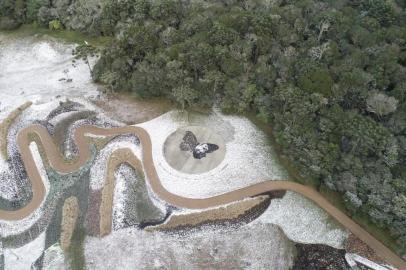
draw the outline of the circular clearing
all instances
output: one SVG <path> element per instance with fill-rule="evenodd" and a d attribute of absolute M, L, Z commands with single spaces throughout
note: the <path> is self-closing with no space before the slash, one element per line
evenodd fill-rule
<path fill-rule="evenodd" d="M 208 128 L 200 126 L 186 126 L 178 129 L 166 138 L 163 148 L 163 153 L 166 160 L 171 167 L 184 173 L 195 174 L 203 173 L 211 170 L 218 166 L 224 158 L 226 149 L 224 141 L 222 137 L 212 131 Z"/>

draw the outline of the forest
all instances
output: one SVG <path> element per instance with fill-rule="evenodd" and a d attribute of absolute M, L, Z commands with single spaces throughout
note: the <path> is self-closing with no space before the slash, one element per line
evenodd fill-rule
<path fill-rule="evenodd" d="M 388 228 L 400 245 L 406 248 L 406 2 L 402 0 L 291 0 L 257 1 L 253 0 L 185 1 L 168 0 L 158 1 L 136 0 L 88 1 L 49 0 L 0 0 L 0 28 L 11 29 L 26 23 L 33 23 L 47 27 L 71 29 L 95 36 L 112 36 L 112 41 L 103 51 L 93 70 L 93 80 L 106 84 L 112 91 L 130 91 L 143 98 L 165 97 L 185 108 L 214 106 L 231 113 L 255 113 L 258 119 L 272 127 L 277 142 L 303 179 L 309 179 L 318 187 L 323 185 L 341 194 L 349 211 L 354 214 L 363 214 L 382 228 Z"/>

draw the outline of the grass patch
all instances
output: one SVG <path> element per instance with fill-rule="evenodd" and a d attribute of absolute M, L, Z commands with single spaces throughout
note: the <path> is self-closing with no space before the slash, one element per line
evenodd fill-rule
<path fill-rule="evenodd" d="M 25 103 L 14 110 L 4 119 L 2 123 L 0 123 L 0 149 L 2 157 L 7 160 L 8 159 L 7 146 L 7 137 L 8 131 L 10 127 L 14 122 L 16 118 L 20 116 L 22 112 L 32 105 L 32 102 L 27 102 Z"/>
<path fill-rule="evenodd" d="M 86 232 L 84 228 L 80 226 L 75 229 L 75 230 L 72 236 L 71 243 L 70 247 L 68 252 L 70 260 L 70 269 L 75 270 L 81 270 L 86 268 L 85 258 L 84 251 L 84 241 L 86 236 Z"/>
<path fill-rule="evenodd" d="M 100 37 L 92 37 L 75 31 L 65 30 L 51 30 L 47 28 L 42 27 L 35 24 L 25 24 L 27 25 L 22 25 L 19 29 L 10 31 L 3 31 L 1 32 L 14 37 L 25 37 L 35 35 L 45 35 L 62 40 L 69 43 L 75 43 L 80 44 L 86 41 L 90 44 L 97 47 L 105 47 L 112 39 L 112 37 L 98 36 Z"/>
<path fill-rule="evenodd" d="M 341 194 L 339 192 L 329 189 L 326 185 L 322 184 L 319 189 L 319 193 L 325 197 L 328 201 L 343 212 L 350 216 L 350 214 L 346 208 L 344 201 Z"/>

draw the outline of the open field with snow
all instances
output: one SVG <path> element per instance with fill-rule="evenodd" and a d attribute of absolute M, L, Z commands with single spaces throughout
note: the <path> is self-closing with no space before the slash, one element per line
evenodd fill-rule
<path fill-rule="evenodd" d="M 288 192 L 281 198 L 273 198 L 257 219 L 244 225 L 233 219 L 226 227 L 213 224 L 197 229 L 191 228 L 190 232 L 145 232 L 144 227 L 162 222 L 172 214 L 185 214 L 198 211 L 173 207 L 154 194 L 147 182 L 143 173 L 126 166 L 119 167 L 114 175 L 116 179 L 111 219 L 112 223 L 112 233 L 99 239 L 100 225 L 99 207 L 102 202 L 109 156 L 117 149 L 128 148 L 138 157 L 142 156 L 138 139 L 133 136 L 121 136 L 109 139 L 93 137 L 92 159 L 78 172 L 62 175 L 51 168 L 41 153 L 41 146 L 33 142 L 30 147 L 47 187 L 46 197 L 40 207 L 28 217 L 18 221 L 0 221 L 0 229 L 5 269 L 30 269 L 31 265 L 40 265 L 41 269 L 53 266 L 69 265 L 73 259 L 90 269 L 121 269 L 130 265 L 139 265 L 141 269 L 197 269 L 209 264 L 212 268 L 231 269 L 290 269 L 294 263 L 295 243 L 323 244 L 342 249 L 348 233 L 328 216 L 322 209 L 296 193 Z M 78 62 L 73 68 L 71 52 L 73 46 L 49 38 L 32 36 L 20 39 L 10 39 L 0 33 L 0 122 L 14 109 L 26 101 L 33 101 L 33 105 L 21 113 L 8 131 L 8 154 L 11 160 L 0 159 L 0 194 L 2 206 L 24 205 L 31 197 L 29 182 L 21 165 L 16 138 L 18 131 L 32 123 L 43 125 L 54 136 L 67 159 L 75 157 L 77 149 L 72 139 L 74 130 L 85 123 L 104 127 L 125 126 L 123 122 L 94 105 L 96 99 L 103 99 L 92 82 L 86 65 Z M 151 135 L 153 160 L 163 185 L 170 193 L 193 198 L 203 198 L 217 195 L 267 180 L 288 180 L 288 174 L 278 161 L 276 154 L 265 134 L 247 119 L 239 116 L 225 115 L 217 110 L 204 114 L 172 110 L 149 121 L 135 125 L 145 129 Z M 164 157 L 164 145 L 166 140 L 176 129 L 199 126 L 209 129 L 222 138 L 225 147 L 224 158 L 212 169 L 199 173 L 184 173 L 173 168 Z M 59 246 L 63 202 L 70 196 L 77 196 L 79 203 L 79 215 L 71 246 L 67 252 L 62 251 Z M 135 107 L 131 113 L 138 113 Z"/>

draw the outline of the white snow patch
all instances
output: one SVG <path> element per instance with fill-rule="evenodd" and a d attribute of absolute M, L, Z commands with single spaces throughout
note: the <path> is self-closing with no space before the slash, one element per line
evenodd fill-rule
<path fill-rule="evenodd" d="M 19 248 L 11 249 L 5 249 L 4 252 L 5 266 L 5 270 L 27 270 L 31 269 L 31 265 L 41 256 L 45 246 L 45 241 L 46 235 L 43 231 L 37 238 L 25 245 Z"/>
<path fill-rule="evenodd" d="M 39 103 L 55 100 L 57 96 L 69 98 L 95 96 L 98 94 L 96 85 L 92 83 L 90 72 L 86 64 L 82 61 L 77 61 L 76 67 L 71 66 L 73 57 L 71 52 L 75 45 L 58 42 L 51 38 L 41 37 L 11 38 L 7 35 L 0 34 L 0 120 L 3 119 L 14 109 L 27 101 L 32 101 Z M 72 78 L 73 82 L 60 81 L 61 78 Z"/>
<path fill-rule="evenodd" d="M 254 225 L 257 223 L 272 223 L 280 226 L 287 236 L 290 239 L 296 242 L 311 244 L 323 244 L 331 246 L 335 248 L 343 248 L 344 243 L 348 236 L 348 232 L 336 223 L 337 222 L 322 209 L 306 198 L 294 192 L 287 191 L 284 197 L 280 199 L 273 199 L 270 205 L 263 215 L 250 224 Z"/>
<path fill-rule="evenodd" d="M 129 228 L 113 232 L 103 238 L 93 237 L 86 237 L 85 244 L 86 269 L 127 269 L 135 267 L 140 270 L 145 269 L 225 269 L 291 269 L 293 261 L 293 253 L 289 242 L 279 230 L 270 224 L 257 224 L 255 228 L 242 227 L 236 230 L 230 229 L 203 230 L 189 233 L 185 236 L 156 232 L 147 232 L 133 228 Z"/>
<path fill-rule="evenodd" d="M 124 196 L 126 187 L 126 182 L 125 184 L 126 179 L 124 174 L 131 175 L 136 175 L 129 172 L 129 169 L 124 166 L 120 166 L 115 173 L 115 187 L 113 201 L 113 212 L 112 219 L 113 219 L 112 223 L 114 228 L 112 229 L 116 230 L 123 227 L 125 224 L 124 220 L 126 211 L 126 201 Z M 140 179 L 132 179 L 129 181 L 137 181 Z"/>
<path fill-rule="evenodd" d="M 0 185 L 0 196 L 5 199 L 9 200 L 13 199 L 14 196 L 17 192 L 17 188 L 15 180 L 12 172 L 8 167 L 7 163 L 4 160 L 4 164 L 1 164 L 0 167 L 1 178 Z"/>
<path fill-rule="evenodd" d="M 188 174 L 180 172 L 172 168 L 166 161 L 163 155 L 163 146 L 166 138 L 180 127 L 189 126 L 187 119 L 179 118 L 179 112 L 175 111 L 171 111 L 159 117 L 147 122 L 137 125 L 147 130 L 151 137 L 154 162 L 159 176 L 164 187 L 169 191 L 177 195 L 194 198 L 201 198 L 213 196 L 264 181 L 269 180 L 281 180 L 287 178 L 287 173 L 277 161 L 276 155 L 271 147 L 267 142 L 266 135 L 247 119 L 242 117 L 234 116 L 228 116 L 215 112 L 216 116 L 227 122 L 233 126 L 235 130 L 234 139 L 230 141 L 226 142 L 226 152 L 224 160 L 215 168 L 208 172 L 200 174 Z M 214 128 L 214 126 L 210 126 L 210 121 L 205 123 L 208 128 Z"/>
<path fill-rule="evenodd" d="M 65 257 L 64 253 L 59 244 L 60 243 L 56 243 L 50 247 L 44 252 L 43 265 L 43 269 L 46 270 L 63 270 L 67 269 L 67 265 L 65 263 Z"/>

